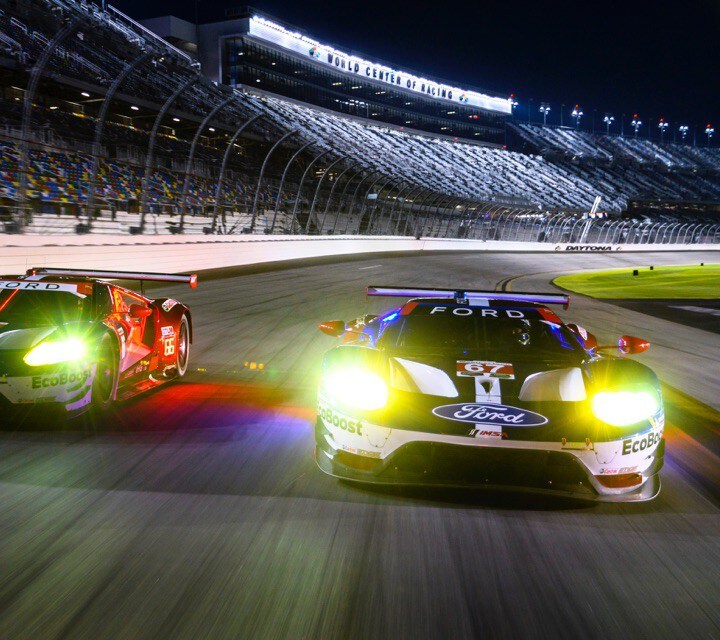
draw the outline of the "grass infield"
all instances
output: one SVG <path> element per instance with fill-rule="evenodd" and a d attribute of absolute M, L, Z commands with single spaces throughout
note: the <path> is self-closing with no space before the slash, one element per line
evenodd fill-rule
<path fill-rule="evenodd" d="M 554 279 L 553 283 L 567 290 L 596 298 L 621 299 L 720 299 L 720 264 L 705 264 L 704 266 L 694 265 L 656 267 L 652 270 L 647 266 L 598 271 L 591 271 L 562 276 Z M 634 270 L 638 270 L 638 275 L 633 275 Z"/>

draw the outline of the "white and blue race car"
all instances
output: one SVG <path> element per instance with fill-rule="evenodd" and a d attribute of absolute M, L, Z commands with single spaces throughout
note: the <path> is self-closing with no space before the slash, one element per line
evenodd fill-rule
<path fill-rule="evenodd" d="M 344 337 L 343 343 L 324 354 L 316 427 L 316 460 L 321 470 L 336 477 L 368 483 L 496 488 L 546 493 L 596 501 L 639 501 L 652 499 L 659 493 L 664 451 L 664 410 L 658 379 L 651 369 L 624 356 L 646 350 L 649 342 L 625 335 L 612 348 L 621 352 L 614 357 L 580 326 L 564 324 L 548 305 L 569 303 L 566 295 L 371 287 L 367 295 L 411 298 L 405 303 L 377 316 L 366 316 L 350 324 L 341 321 L 323 322 L 319 329 L 330 335 Z"/>

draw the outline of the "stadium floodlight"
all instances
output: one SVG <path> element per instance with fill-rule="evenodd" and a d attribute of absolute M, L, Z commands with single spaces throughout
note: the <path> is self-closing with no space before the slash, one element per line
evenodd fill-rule
<path fill-rule="evenodd" d="M 680 132 L 683 143 L 684 143 L 689 130 L 689 127 L 686 125 L 681 125 L 678 127 L 678 131 Z"/>
<path fill-rule="evenodd" d="M 80 93 L 82 96 L 88 98 L 90 97 L 90 93 L 84 91 Z"/>
<path fill-rule="evenodd" d="M 134 111 L 139 111 L 139 107 L 138 107 L 134 105 L 133 105 L 129 108 Z"/>
<path fill-rule="evenodd" d="M 633 121 L 632 119 L 631 125 L 635 132 L 635 136 L 637 139 L 639 129 L 642 125 L 642 121 L 639 119 L 638 114 L 634 114 L 633 117 Z"/>
<path fill-rule="evenodd" d="M 540 107 L 539 110 L 541 114 L 542 112 L 543 118 L 543 125 L 546 125 L 546 121 L 548 113 L 551 111 L 551 107 L 550 107 L 549 103 L 543 102 Z"/>
<path fill-rule="evenodd" d="M 658 129 L 660 130 L 661 140 L 661 144 L 664 140 L 664 134 L 668 127 L 669 127 L 669 123 L 664 120 L 664 118 L 660 118 L 659 122 L 658 123 Z"/>
<path fill-rule="evenodd" d="M 603 121 L 606 125 L 606 134 L 610 135 L 609 134 L 611 124 L 613 123 L 615 119 L 613 115 L 610 113 L 605 113 L 603 120 Z"/>
<path fill-rule="evenodd" d="M 714 134 L 714 128 L 708 122 L 705 129 L 705 133 L 707 137 L 707 143 L 709 147 L 710 145 L 710 141 L 712 137 Z"/>
<path fill-rule="evenodd" d="M 580 121 L 584 113 L 581 108 L 577 103 L 570 115 L 575 119 L 576 128 L 579 129 Z"/>

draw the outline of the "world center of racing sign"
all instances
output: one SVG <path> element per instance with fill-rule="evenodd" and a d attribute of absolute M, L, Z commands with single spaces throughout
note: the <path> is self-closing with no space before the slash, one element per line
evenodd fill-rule
<path fill-rule="evenodd" d="M 510 98 L 495 97 L 439 83 L 360 58 L 337 50 L 298 33 L 292 32 L 273 22 L 257 16 L 250 17 L 248 35 L 269 42 L 307 58 L 319 64 L 353 76 L 379 82 L 421 94 L 427 97 L 505 114 L 511 114 L 512 108 Z"/>

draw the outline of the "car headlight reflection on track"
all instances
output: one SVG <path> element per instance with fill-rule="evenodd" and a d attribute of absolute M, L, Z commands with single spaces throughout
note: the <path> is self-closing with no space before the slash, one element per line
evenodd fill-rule
<path fill-rule="evenodd" d="M 600 420 L 614 426 L 628 426 L 648 419 L 656 414 L 661 407 L 657 393 L 651 389 L 636 391 L 605 391 L 596 393 L 591 400 L 592 413 Z"/>
<path fill-rule="evenodd" d="M 344 405 L 363 410 L 374 410 L 383 408 L 386 404 L 388 399 L 388 387 L 382 378 L 376 374 L 366 370 L 357 368 L 339 368 L 328 372 L 324 381 L 325 389 L 335 400 Z"/>
<path fill-rule="evenodd" d="M 23 358 L 25 363 L 31 366 L 35 366 L 50 365 L 65 362 L 77 361 L 85 359 L 87 355 L 87 350 L 83 341 L 76 338 L 70 338 L 68 339 L 42 342 L 29 351 Z"/>

